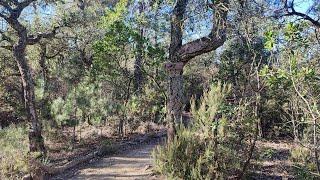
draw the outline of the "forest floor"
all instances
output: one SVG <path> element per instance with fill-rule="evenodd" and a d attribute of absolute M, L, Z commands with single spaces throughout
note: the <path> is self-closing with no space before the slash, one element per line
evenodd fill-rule
<path fill-rule="evenodd" d="M 284 140 L 275 141 L 271 141 L 261 140 L 262 141 L 257 141 L 256 145 L 255 156 L 251 161 L 252 167 L 249 173 L 250 177 L 249 179 L 260 179 L 277 180 L 294 179 L 293 167 L 293 163 L 290 159 L 290 148 L 294 148 L 294 144 L 288 142 Z"/>

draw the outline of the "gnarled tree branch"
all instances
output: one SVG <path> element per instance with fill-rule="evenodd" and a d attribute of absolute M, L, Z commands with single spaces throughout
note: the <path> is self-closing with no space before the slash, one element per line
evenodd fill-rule
<path fill-rule="evenodd" d="M 304 13 L 299 12 L 295 10 L 294 5 L 294 0 L 293 1 L 289 3 L 288 0 L 285 0 L 285 2 L 284 9 L 286 13 L 283 15 L 281 16 L 297 16 L 303 18 L 303 19 L 308 21 L 312 23 L 312 24 L 318 28 L 320 28 L 320 21 L 318 21 L 314 19 L 310 16 Z"/>
<path fill-rule="evenodd" d="M 28 36 L 27 40 L 27 44 L 29 45 L 33 45 L 39 42 L 41 39 L 46 38 L 52 38 L 56 35 L 57 31 L 60 27 L 56 26 L 58 27 L 54 27 L 52 31 L 43 33 L 41 33 L 35 36 L 33 35 Z"/>
<path fill-rule="evenodd" d="M 229 4 L 228 0 L 223 0 L 214 4 L 210 4 L 210 8 L 214 9 L 214 14 L 212 18 L 213 25 L 211 31 L 209 35 L 182 45 L 183 23 L 183 17 L 185 13 L 188 0 L 178 0 L 173 12 L 172 20 L 171 25 L 171 29 L 172 37 L 171 35 L 170 54 L 170 60 L 173 62 L 182 62 L 186 63 L 193 58 L 197 56 L 211 51 L 216 49 L 221 46 L 222 46 L 226 39 L 226 25 L 228 8 L 228 4 Z"/>

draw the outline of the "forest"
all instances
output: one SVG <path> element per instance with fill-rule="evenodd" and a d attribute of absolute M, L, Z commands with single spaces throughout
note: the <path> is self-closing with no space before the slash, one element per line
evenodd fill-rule
<path fill-rule="evenodd" d="M 25 180 L 98 179 L 184 179 L 188 180 L 231 179 L 275 179 L 320 179 L 320 0 L 0 0 L 0 180 L 21 179 Z"/>

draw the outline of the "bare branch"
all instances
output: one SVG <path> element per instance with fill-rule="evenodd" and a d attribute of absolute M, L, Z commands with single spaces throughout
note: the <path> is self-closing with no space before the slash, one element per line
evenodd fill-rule
<path fill-rule="evenodd" d="M 177 59 L 176 53 L 181 46 L 182 45 L 183 27 L 182 29 L 183 23 L 183 17 L 186 11 L 188 0 L 178 0 L 174 8 L 172 17 L 171 18 L 171 42 L 169 50 L 170 52 L 169 51 L 171 61 L 180 61 Z"/>
<path fill-rule="evenodd" d="M 24 1 L 19 3 L 16 8 L 12 11 L 10 13 L 12 17 L 12 18 L 16 18 L 16 19 L 20 17 L 22 11 L 31 4 L 31 3 L 37 1 L 35 0 L 26 0 Z"/>
<path fill-rule="evenodd" d="M 18 4 L 17 10 L 20 9 L 18 10 L 22 9 L 22 10 L 28 6 L 33 2 L 36 2 L 36 0 L 26 0 Z"/>
<path fill-rule="evenodd" d="M 0 18 L 2 18 L 6 20 L 7 20 L 8 17 L 1 13 L 0 14 Z"/>
<path fill-rule="evenodd" d="M 39 34 L 36 36 L 32 35 L 28 36 L 27 40 L 27 44 L 29 45 L 33 45 L 39 42 L 41 39 L 46 38 L 52 38 L 56 35 L 57 31 L 60 27 L 54 27 L 54 29 L 50 32 L 43 33 Z"/>
<path fill-rule="evenodd" d="M 308 15 L 300 12 L 297 12 L 294 7 L 294 0 L 289 4 L 287 0 L 284 3 L 284 8 L 286 12 L 286 14 L 284 14 L 281 16 L 279 17 L 290 16 L 296 16 L 301 17 L 301 18 L 310 22 L 315 26 L 318 28 L 320 28 L 320 22 L 314 19 Z"/>
<path fill-rule="evenodd" d="M 5 1 L 4 0 L 0 0 L 0 5 L 2 6 L 9 11 L 12 11 L 12 9 L 9 4 Z"/>
<path fill-rule="evenodd" d="M 197 56 L 211 51 L 216 49 L 221 46 L 222 46 L 226 39 L 226 25 L 228 9 L 228 0 L 225 0 L 220 3 L 210 7 L 215 8 L 215 14 L 213 18 L 213 26 L 209 35 L 185 44 L 179 49 L 178 54 L 180 58 L 183 62 L 187 62 L 191 59 Z"/>

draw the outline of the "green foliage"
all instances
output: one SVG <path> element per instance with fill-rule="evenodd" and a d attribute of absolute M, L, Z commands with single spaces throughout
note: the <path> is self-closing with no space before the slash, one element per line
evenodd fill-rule
<path fill-rule="evenodd" d="M 166 175 L 170 179 L 178 179 L 176 178 L 185 179 L 202 179 L 211 177 L 215 177 L 216 173 L 216 169 L 211 151 L 209 150 L 214 147 L 208 146 L 207 147 L 205 142 L 200 140 L 195 134 L 190 131 L 182 129 L 178 131 L 177 135 L 173 142 L 168 144 L 164 147 L 159 146 L 154 150 L 153 155 L 155 159 L 155 170 L 160 173 Z"/>
<path fill-rule="evenodd" d="M 260 72 L 260 76 L 267 78 L 265 79 L 267 83 L 270 87 L 278 87 L 289 88 L 293 86 L 294 81 L 314 81 L 316 76 L 314 68 L 307 65 L 301 66 L 303 62 L 298 61 L 299 55 L 300 54 L 296 55 L 293 51 L 292 54 L 288 55 L 289 61 L 285 62 L 283 66 L 274 68 L 269 68 L 271 67 L 265 66 Z"/>
<path fill-rule="evenodd" d="M 264 46 L 267 50 L 272 50 L 274 47 L 276 43 L 276 33 L 274 31 L 270 30 L 268 32 L 267 30 L 264 34 L 265 41 Z"/>
<path fill-rule="evenodd" d="M 157 90 L 149 86 L 146 86 L 144 90 L 144 95 L 142 96 L 132 96 L 128 102 L 127 106 L 126 107 L 127 111 L 127 115 L 131 116 L 129 117 L 134 117 L 139 118 L 139 121 L 148 121 L 151 119 L 150 118 L 154 120 L 161 120 L 159 116 L 163 117 L 165 112 L 164 101 L 165 96 L 164 98 L 163 92 L 162 94 L 158 94 Z"/>
<path fill-rule="evenodd" d="M 320 176 L 317 174 L 315 174 L 309 171 L 309 168 L 299 165 L 295 165 L 294 167 L 293 165 L 294 172 L 294 176 L 296 179 L 300 179 L 315 180 L 320 178 Z"/>
<path fill-rule="evenodd" d="M 209 134 L 214 134 L 214 133 L 217 129 L 219 132 L 223 132 L 226 125 L 227 125 L 227 121 L 224 116 L 220 118 L 222 119 L 216 119 L 217 116 L 224 102 L 226 97 L 230 91 L 232 86 L 228 85 L 223 85 L 219 82 L 218 81 L 217 85 L 211 85 L 210 89 L 207 91 L 205 91 L 200 101 L 199 107 L 197 109 L 195 100 L 192 100 L 191 105 L 191 111 L 195 120 L 194 125 L 196 129 L 200 130 L 200 133 L 204 135 L 206 137 L 211 135 Z"/>
<path fill-rule="evenodd" d="M 304 147 L 296 147 L 291 150 L 291 159 L 295 164 L 294 168 L 296 177 L 303 179 L 314 179 L 314 172 L 318 171 L 315 163 L 318 161 L 314 155 L 314 151 L 319 151 L 313 148 L 314 147 L 306 148 L 312 144 L 312 146 L 318 146 L 318 142 L 312 140 L 320 138 L 317 132 L 319 131 L 318 125 L 319 109 L 319 77 L 319 70 L 318 66 L 313 65 L 317 60 L 317 58 L 309 56 L 310 50 L 309 48 L 313 41 L 306 36 L 306 30 L 309 27 L 304 23 L 288 23 L 285 28 L 281 32 L 285 40 L 280 49 L 282 52 L 276 57 L 279 63 L 272 66 L 265 66 L 260 72 L 260 76 L 263 77 L 265 82 L 269 89 L 268 93 L 274 96 L 277 104 L 280 104 L 280 108 L 286 113 L 281 114 L 281 118 L 283 118 L 283 124 L 289 124 L 289 130 L 286 134 L 292 134 L 295 140 L 300 142 Z M 282 133 L 288 129 L 288 125 L 286 128 L 280 128 Z"/>
<path fill-rule="evenodd" d="M 319 177 L 317 174 L 311 173 L 317 170 L 316 169 L 314 162 L 313 164 L 313 159 L 311 150 L 307 148 L 300 146 L 296 146 L 290 150 L 290 159 L 294 162 L 294 166 L 293 166 L 295 177 L 299 179 L 318 179 Z"/>
<path fill-rule="evenodd" d="M 232 84 L 234 87 L 245 88 L 249 82 L 247 81 L 252 81 L 252 77 L 249 77 L 254 73 L 252 67 L 256 68 L 259 70 L 268 63 L 268 59 L 271 53 L 265 50 L 263 42 L 262 37 L 256 37 L 250 41 L 243 39 L 239 38 L 232 41 L 228 43 L 226 48 L 221 55 L 221 61 L 219 65 L 219 72 L 216 78 L 223 82 Z"/>
<path fill-rule="evenodd" d="M 310 150 L 304 147 L 299 146 L 295 146 L 297 147 L 292 148 L 290 152 L 291 154 L 291 158 L 293 162 L 301 162 L 306 163 L 310 162 L 310 156 L 312 153 Z"/>
<path fill-rule="evenodd" d="M 23 126 L 15 127 L 16 126 L 11 126 L 3 130 L 0 130 L 0 179 L 17 179 L 21 178 L 24 174 L 28 172 L 28 141 L 27 128 Z"/>
<path fill-rule="evenodd" d="M 141 37 L 140 33 L 130 26 L 127 22 L 120 18 L 114 21 L 107 22 L 103 21 L 102 23 L 108 23 L 108 28 L 105 27 L 105 34 L 102 40 L 96 41 L 93 47 L 94 52 L 93 67 L 91 71 L 91 74 L 98 82 L 107 81 L 112 90 L 111 96 L 112 102 L 110 101 L 112 108 L 119 107 L 117 113 L 120 119 L 124 117 L 133 124 L 132 127 L 138 122 L 156 119 L 163 115 L 164 94 L 163 89 L 164 89 L 163 82 L 165 75 L 162 66 L 165 54 L 161 47 L 156 45 L 152 45 L 148 39 L 144 37 Z M 142 63 L 141 69 L 143 76 L 142 93 L 144 95 L 136 94 L 133 84 L 134 79 L 133 68 L 134 61 L 138 52 L 142 53 L 143 62 Z"/>
<path fill-rule="evenodd" d="M 252 129 L 252 122 L 239 120 L 231 121 L 225 117 L 224 111 L 220 111 L 230 90 L 230 86 L 219 83 L 216 86 L 212 85 L 210 90 L 206 91 L 203 96 L 197 108 L 195 101 L 192 102 L 193 106 L 192 111 L 194 118 L 194 122 L 191 128 L 187 128 L 180 127 L 174 140 L 165 146 L 157 148 L 153 153 L 155 160 L 155 170 L 158 172 L 167 176 L 171 179 L 225 179 L 230 176 L 235 175 L 241 168 L 241 156 L 239 155 L 244 149 L 246 145 L 242 142 L 243 138 L 240 134 L 244 130 L 247 123 Z M 250 132 L 248 128 L 244 131 Z"/>
<path fill-rule="evenodd" d="M 284 29 L 284 34 L 285 40 L 292 43 L 292 42 L 297 43 L 298 46 L 304 46 L 306 49 L 308 46 L 308 42 L 307 38 L 303 37 L 302 32 L 303 34 L 303 31 L 306 26 L 306 24 L 300 23 L 294 24 L 296 23 L 289 22 Z"/>
<path fill-rule="evenodd" d="M 52 102 L 51 108 L 51 112 L 54 118 L 59 125 L 64 125 L 73 126 L 80 123 L 79 120 L 83 120 L 88 117 L 90 117 L 90 122 L 97 124 L 101 124 L 101 122 L 105 120 L 105 118 L 111 110 L 109 106 L 111 106 L 107 98 L 103 96 L 103 90 L 99 84 L 90 83 L 89 79 L 83 81 L 71 91 L 67 95 L 65 99 L 59 97 Z"/>
<path fill-rule="evenodd" d="M 263 151 L 260 155 L 260 158 L 265 159 L 272 159 L 275 154 L 275 150 L 271 148 L 268 148 L 264 150 Z"/>
<path fill-rule="evenodd" d="M 116 7 L 111 8 L 107 8 L 105 13 L 106 15 L 101 18 L 101 22 L 100 22 L 102 27 L 106 29 L 110 28 L 114 23 L 118 21 L 122 21 L 124 19 L 124 15 L 127 11 L 128 0 L 121 0 L 114 6 Z"/>

